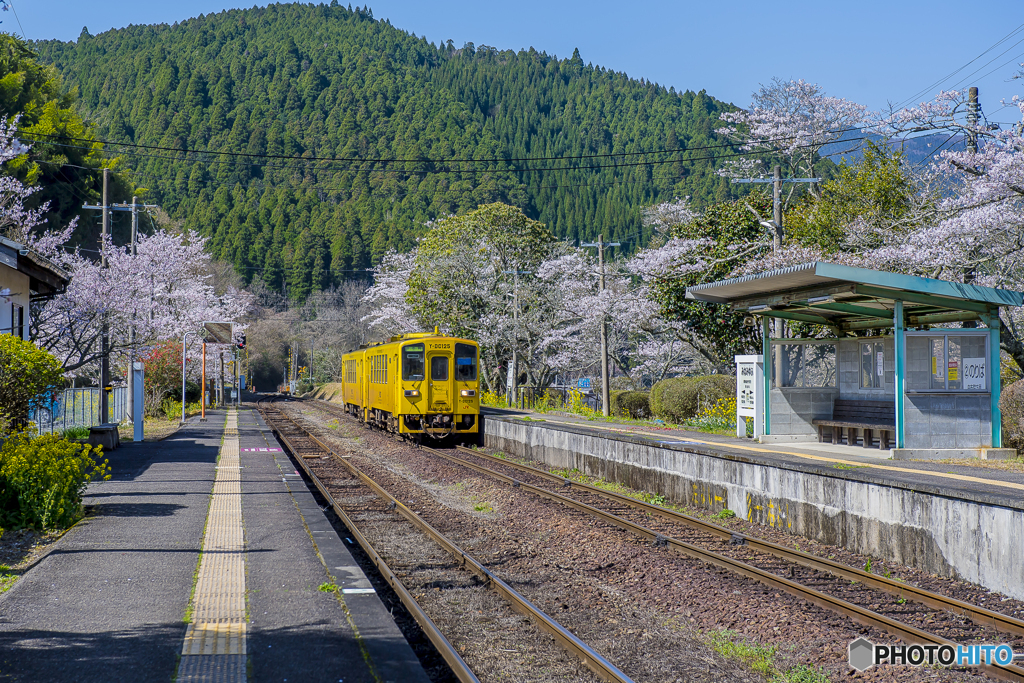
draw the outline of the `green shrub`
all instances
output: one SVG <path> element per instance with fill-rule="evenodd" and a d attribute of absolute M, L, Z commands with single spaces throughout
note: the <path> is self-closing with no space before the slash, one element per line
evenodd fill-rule
<path fill-rule="evenodd" d="M 29 527 L 41 530 L 61 529 L 70 526 L 81 516 L 82 495 L 89 481 L 95 479 L 109 479 L 108 461 L 97 462 L 91 455 L 102 456 L 101 449 L 71 441 L 58 434 L 37 436 L 34 431 L 25 430 L 11 434 L 0 448 L 0 524 L 6 527 L 20 528 Z"/>
<path fill-rule="evenodd" d="M 0 434 L 6 431 L 8 425 L 17 426 L 24 423 L 29 413 L 30 405 L 33 401 L 44 400 L 63 385 L 62 372 L 60 365 L 50 353 L 38 348 L 32 343 L 10 334 L 0 334 Z"/>
<path fill-rule="evenodd" d="M 617 416 L 629 417 L 635 419 L 642 419 L 651 415 L 649 395 L 647 392 L 633 391 L 610 391 L 610 410 L 612 415 Z"/>
<path fill-rule="evenodd" d="M 161 409 L 168 420 L 180 420 L 182 413 L 182 405 L 181 401 L 171 398 L 165 398 L 161 404 Z M 188 402 L 185 407 L 186 417 L 191 415 L 200 414 L 202 407 L 200 401 Z"/>
<path fill-rule="evenodd" d="M 1009 448 L 1024 449 L 1024 380 L 1019 380 L 1003 388 L 999 403 L 1002 419 L 1002 428 L 1003 446 Z"/>
<path fill-rule="evenodd" d="M 667 421 L 681 423 L 696 416 L 701 410 L 714 405 L 722 398 L 735 397 L 736 381 L 734 377 L 727 375 L 709 375 L 694 377 L 683 377 L 664 380 L 655 384 L 650 395 L 650 408 L 654 415 Z"/>
<path fill-rule="evenodd" d="M 89 438 L 90 434 L 90 428 L 83 426 L 73 426 L 63 431 L 62 436 L 67 439 L 72 440 Z"/>

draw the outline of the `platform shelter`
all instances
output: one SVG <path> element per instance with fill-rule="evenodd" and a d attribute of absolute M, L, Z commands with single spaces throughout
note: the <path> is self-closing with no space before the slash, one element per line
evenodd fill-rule
<path fill-rule="evenodd" d="M 1024 305 L 1021 292 L 819 262 L 814 262 L 687 288 L 687 299 L 727 304 L 733 311 L 759 318 L 763 336 L 763 442 L 812 441 L 851 446 L 891 448 L 895 458 L 1008 457 L 1013 451 L 1001 449 L 999 307 Z M 794 335 L 772 336 L 772 319 L 824 326 L 833 333 L 825 339 Z"/>

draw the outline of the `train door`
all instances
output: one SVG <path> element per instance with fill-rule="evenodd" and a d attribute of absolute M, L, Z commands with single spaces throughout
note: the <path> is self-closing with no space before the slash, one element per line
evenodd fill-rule
<path fill-rule="evenodd" d="M 451 382 L 450 351 L 435 351 L 428 354 L 428 359 L 430 377 L 429 386 L 429 411 L 434 412 L 450 412 L 452 392 Z"/>

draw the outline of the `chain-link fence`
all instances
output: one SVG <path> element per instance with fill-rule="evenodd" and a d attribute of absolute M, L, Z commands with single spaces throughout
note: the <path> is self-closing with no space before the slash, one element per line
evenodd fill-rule
<path fill-rule="evenodd" d="M 75 388 L 66 390 L 61 394 L 57 394 L 51 401 L 44 404 L 33 406 L 29 415 L 29 420 L 35 423 L 39 433 L 61 432 L 72 427 L 91 427 L 101 423 L 100 408 L 100 388 Z M 118 423 L 123 421 L 127 413 L 128 387 L 114 387 L 110 397 L 111 422 Z"/>
<path fill-rule="evenodd" d="M 538 389 L 534 387 L 518 387 L 518 395 L 515 408 L 524 409 L 536 409 L 540 407 L 557 410 L 571 410 L 575 407 L 585 406 L 596 412 L 601 412 L 601 396 L 595 393 L 584 393 L 571 387 L 560 387 L 555 386 L 544 389 Z"/>

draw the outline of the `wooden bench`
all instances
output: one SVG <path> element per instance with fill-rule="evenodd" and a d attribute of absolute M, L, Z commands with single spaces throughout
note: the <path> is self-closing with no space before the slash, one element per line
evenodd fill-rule
<path fill-rule="evenodd" d="M 834 400 L 832 419 L 815 419 L 811 421 L 818 429 L 819 442 L 824 443 L 826 431 L 831 434 L 831 443 L 838 444 L 843 443 L 844 431 L 847 445 L 856 445 L 859 439 L 864 448 L 873 448 L 874 437 L 877 433 L 878 447 L 883 450 L 889 450 L 890 434 L 895 441 L 895 407 L 893 401 L 872 401 L 841 399 Z"/>

